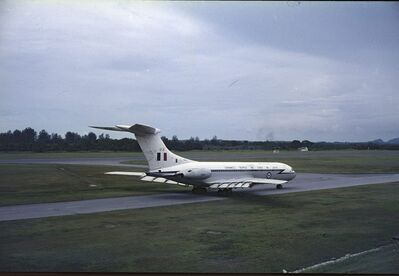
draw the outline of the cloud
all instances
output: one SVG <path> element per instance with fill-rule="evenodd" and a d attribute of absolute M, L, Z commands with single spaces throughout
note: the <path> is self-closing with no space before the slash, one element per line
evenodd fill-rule
<path fill-rule="evenodd" d="M 55 2 L 10 2 L 4 5 L 0 41 L 0 76 L 2 84 L 0 110 L 0 122 L 4 130 L 29 126 L 61 133 L 70 130 L 84 133 L 89 131 L 87 125 L 97 124 L 101 125 L 124 124 L 139 122 L 151 124 L 162 129 L 165 136 L 176 134 L 180 137 L 198 136 L 202 138 L 218 137 L 228 139 L 268 139 L 285 140 L 298 139 L 321 140 L 366 140 L 376 137 L 387 138 L 399 135 L 395 129 L 399 129 L 396 90 L 398 82 L 393 71 L 383 63 L 374 68 L 307 51 L 299 51 L 292 47 L 278 48 L 275 44 L 249 40 L 244 36 L 230 37 L 234 30 L 222 29 L 211 20 L 206 20 L 190 12 L 196 9 L 195 4 L 187 9 L 181 9 L 178 3 L 149 2 L 76 2 L 59 1 Z M 219 6 L 221 14 L 226 10 Z"/>

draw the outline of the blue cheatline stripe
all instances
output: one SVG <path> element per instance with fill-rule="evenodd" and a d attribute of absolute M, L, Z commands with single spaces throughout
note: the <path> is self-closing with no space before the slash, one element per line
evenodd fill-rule
<path fill-rule="evenodd" d="M 285 170 L 279 169 L 228 169 L 224 170 L 210 170 L 213 172 L 236 172 L 253 171 L 269 172 L 274 171 L 279 171 L 280 173 L 284 171 Z"/>

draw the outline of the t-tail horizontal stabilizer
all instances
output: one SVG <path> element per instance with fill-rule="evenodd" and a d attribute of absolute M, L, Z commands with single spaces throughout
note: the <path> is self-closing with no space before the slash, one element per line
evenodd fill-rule
<path fill-rule="evenodd" d="M 143 136 L 147 135 L 156 134 L 160 132 L 160 130 L 156 128 L 149 126 L 141 124 L 135 124 L 133 125 L 117 125 L 113 127 L 112 127 L 90 126 L 90 127 L 100 129 L 115 131 L 121 131 L 134 133 L 136 135 Z"/>

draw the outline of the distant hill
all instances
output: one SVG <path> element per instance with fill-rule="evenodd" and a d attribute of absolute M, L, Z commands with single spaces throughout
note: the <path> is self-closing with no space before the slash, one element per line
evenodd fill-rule
<path fill-rule="evenodd" d="M 386 143 L 381 139 L 377 139 L 369 142 L 375 144 L 381 144 L 379 145 L 384 144 Z"/>
<path fill-rule="evenodd" d="M 385 143 L 389 144 L 399 144 L 399 137 L 397 138 L 395 138 L 390 140 Z"/>
<path fill-rule="evenodd" d="M 370 143 L 381 145 L 388 144 L 395 145 L 399 145 L 399 136 L 398 138 L 394 138 L 385 142 L 381 139 L 377 139 L 369 142 Z"/>

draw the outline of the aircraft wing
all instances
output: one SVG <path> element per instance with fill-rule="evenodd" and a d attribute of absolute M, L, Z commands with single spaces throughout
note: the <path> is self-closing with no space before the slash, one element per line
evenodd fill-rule
<path fill-rule="evenodd" d="M 140 180 L 145 181 L 162 183 L 179 185 L 182 186 L 189 186 L 189 185 L 166 179 L 161 177 L 157 177 L 147 176 L 146 173 L 142 172 L 137 172 L 117 171 L 113 171 L 111 172 L 107 172 L 104 174 L 111 175 L 118 175 L 131 176 L 135 176 L 140 177 Z"/>
<path fill-rule="evenodd" d="M 260 184 L 266 184 L 275 185 L 287 183 L 289 181 L 272 179 L 260 178 L 241 178 L 239 179 L 231 179 L 223 181 L 219 181 L 210 183 L 210 188 L 216 188 L 220 189 L 227 188 L 249 188 L 255 185 Z"/>
<path fill-rule="evenodd" d="M 276 185 L 281 184 L 287 183 L 289 181 L 272 179 L 260 178 L 238 178 L 236 179 L 230 179 L 228 180 L 211 182 L 209 187 L 217 189 L 230 188 L 249 188 L 255 185 L 264 184 Z M 182 183 L 170 180 L 160 177 L 147 176 L 145 172 L 136 172 L 118 171 L 109 172 L 104 173 L 110 175 L 116 175 L 135 176 L 140 177 L 140 180 L 145 181 L 161 183 L 172 184 L 183 186 L 189 186 L 189 185 Z"/>

